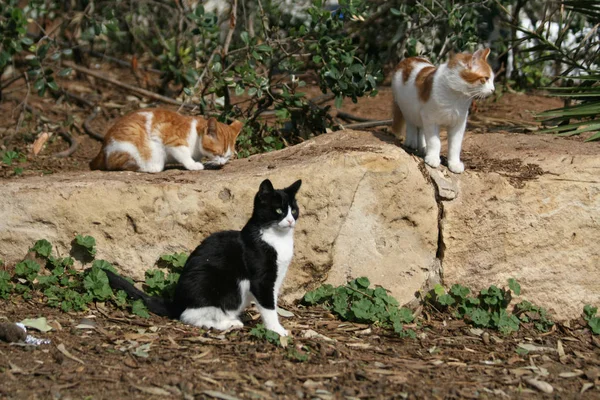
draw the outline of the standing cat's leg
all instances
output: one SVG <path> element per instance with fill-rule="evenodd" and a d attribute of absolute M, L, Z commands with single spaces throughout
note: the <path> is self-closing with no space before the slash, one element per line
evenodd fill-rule
<path fill-rule="evenodd" d="M 406 135 L 405 146 L 409 148 L 410 149 L 417 150 L 418 148 L 418 128 L 413 124 L 408 121 L 406 121 Z"/>
<path fill-rule="evenodd" d="M 439 134 L 439 126 L 433 123 L 425 123 L 421 131 L 423 132 L 426 144 L 426 154 L 424 159 L 425 163 L 434 168 L 437 168 L 440 164 L 440 156 L 441 144 Z"/>
<path fill-rule="evenodd" d="M 466 127 L 467 120 L 467 116 L 465 114 L 465 118 L 457 123 L 456 125 L 448 129 L 448 167 L 451 172 L 456 173 L 462 173 L 464 170 L 464 164 L 460 160 L 460 156 L 462 144 Z"/>
<path fill-rule="evenodd" d="M 274 283 L 271 285 L 261 282 L 262 283 L 252 284 L 250 290 L 256 301 L 256 305 L 260 313 L 266 329 L 271 330 L 277 333 L 281 336 L 288 336 L 288 333 L 279 322 L 278 315 L 276 309 L 276 300 L 275 296 Z"/>
<path fill-rule="evenodd" d="M 190 149 L 186 146 L 167 147 L 167 151 L 169 155 L 178 162 L 182 164 L 186 169 L 191 170 L 202 170 L 205 168 L 201 162 L 196 162 L 192 157 Z"/>
<path fill-rule="evenodd" d="M 426 153 L 426 149 L 427 149 L 425 136 L 422 129 L 420 129 L 418 133 L 417 148 L 419 154 L 425 155 Z"/>

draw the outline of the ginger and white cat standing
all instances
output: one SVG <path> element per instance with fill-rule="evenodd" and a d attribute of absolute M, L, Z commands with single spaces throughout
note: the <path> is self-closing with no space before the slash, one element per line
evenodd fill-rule
<path fill-rule="evenodd" d="M 90 169 L 113 170 L 125 170 L 154 173 L 163 171 L 166 163 L 175 162 L 182 164 L 187 170 L 201 170 L 206 167 L 199 161 L 206 157 L 208 166 L 223 166 L 235 153 L 235 141 L 243 126 L 241 122 L 235 121 L 229 125 L 218 122 L 215 118 L 205 119 L 201 117 L 184 116 L 173 111 L 162 109 L 143 109 L 128 114 L 117 120 L 105 135 L 103 145 L 99 153 L 90 163 Z"/>
<path fill-rule="evenodd" d="M 400 62 L 392 79 L 392 86 L 394 98 L 392 132 L 400 137 L 405 126 L 406 136 L 405 145 L 424 154 L 426 163 L 434 168 L 440 166 L 440 127 L 446 127 L 448 134 L 448 168 L 455 173 L 463 173 L 464 166 L 460 159 L 461 148 L 466 126 L 469 108 L 473 99 L 486 97 L 494 93 L 494 74 L 487 60 L 490 50 L 486 48 L 471 54 L 466 53 L 452 54 L 448 62 L 436 67 L 426 59 L 418 57 L 407 58 Z"/>

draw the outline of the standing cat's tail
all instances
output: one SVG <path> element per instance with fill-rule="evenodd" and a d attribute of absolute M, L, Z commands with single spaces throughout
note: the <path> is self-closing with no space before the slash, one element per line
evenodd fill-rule
<path fill-rule="evenodd" d="M 393 116 L 392 129 L 391 127 L 392 132 L 398 139 L 402 139 L 405 135 L 405 122 L 404 117 L 401 110 L 395 100 L 393 98 L 392 105 L 392 110 Z"/>
<path fill-rule="evenodd" d="M 142 299 L 149 311 L 157 315 L 173 318 L 174 314 L 171 309 L 171 305 L 163 298 L 150 296 L 138 289 L 132 284 L 124 278 L 108 270 L 104 270 L 109 280 L 109 284 L 113 290 L 124 290 L 130 298 L 134 300 Z"/>
<path fill-rule="evenodd" d="M 106 169 L 106 165 L 105 152 L 103 147 L 98 154 L 89 164 L 91 170 L 102 170 Z"/>

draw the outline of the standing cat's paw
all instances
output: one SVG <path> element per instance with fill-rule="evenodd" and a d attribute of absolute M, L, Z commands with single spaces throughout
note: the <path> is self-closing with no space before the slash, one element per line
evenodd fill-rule
<path fill-rule="evenodd" d="M 438 168 L 441 162 L 439 156 L 437 156 L 427 155 L 424 160 L 426 164 L 427 164 L 433 168 Z"/>
<path fill-rule="evenodd" d="M 280 324 L 279 326 L 269 327 L 266 328 L 277 333 L 281 336 L 287 336 L 289 335 L 288 331 L 284 329 Z"/>
<path fill-rule="evenodd" d="M 454 173 L 459 174 L 463 172 L 464 172 L 464 165 L 461 161 L 457 162 L 449 163 L 448 166 L 449 170 Z"/>
<path fill-rule="evenodd" d="M 200 162 L 195 162 L 188 165 L 186 165 L 186 169 L 193 171 L 203 170 L 204 169 L 204 165 Z"/>

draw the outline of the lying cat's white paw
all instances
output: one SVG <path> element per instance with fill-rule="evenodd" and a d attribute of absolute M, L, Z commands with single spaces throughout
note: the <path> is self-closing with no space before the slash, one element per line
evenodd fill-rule
<path fill-rule="evenodd" d="M 188 164 L 186 167 L 186 169 L 193 171 L 203 170 L 204 169 L 204 165 L 200 162 L 193 162 L 195 163 Z"/>
<path fill-rule="evenodd" d="M 433 168 L 438 168 L 441 162 L 439 156 L 427 155 L 424 160 L 426 164 L 427 164 Z"/>
<path fill-rule="evenodd" d="M 461 161 L 457 162 L 449 163 L 448 166 L 449 170 L 454 173 L 459 174 L 463 172 L 464 172 L 464 165 Z"/>

